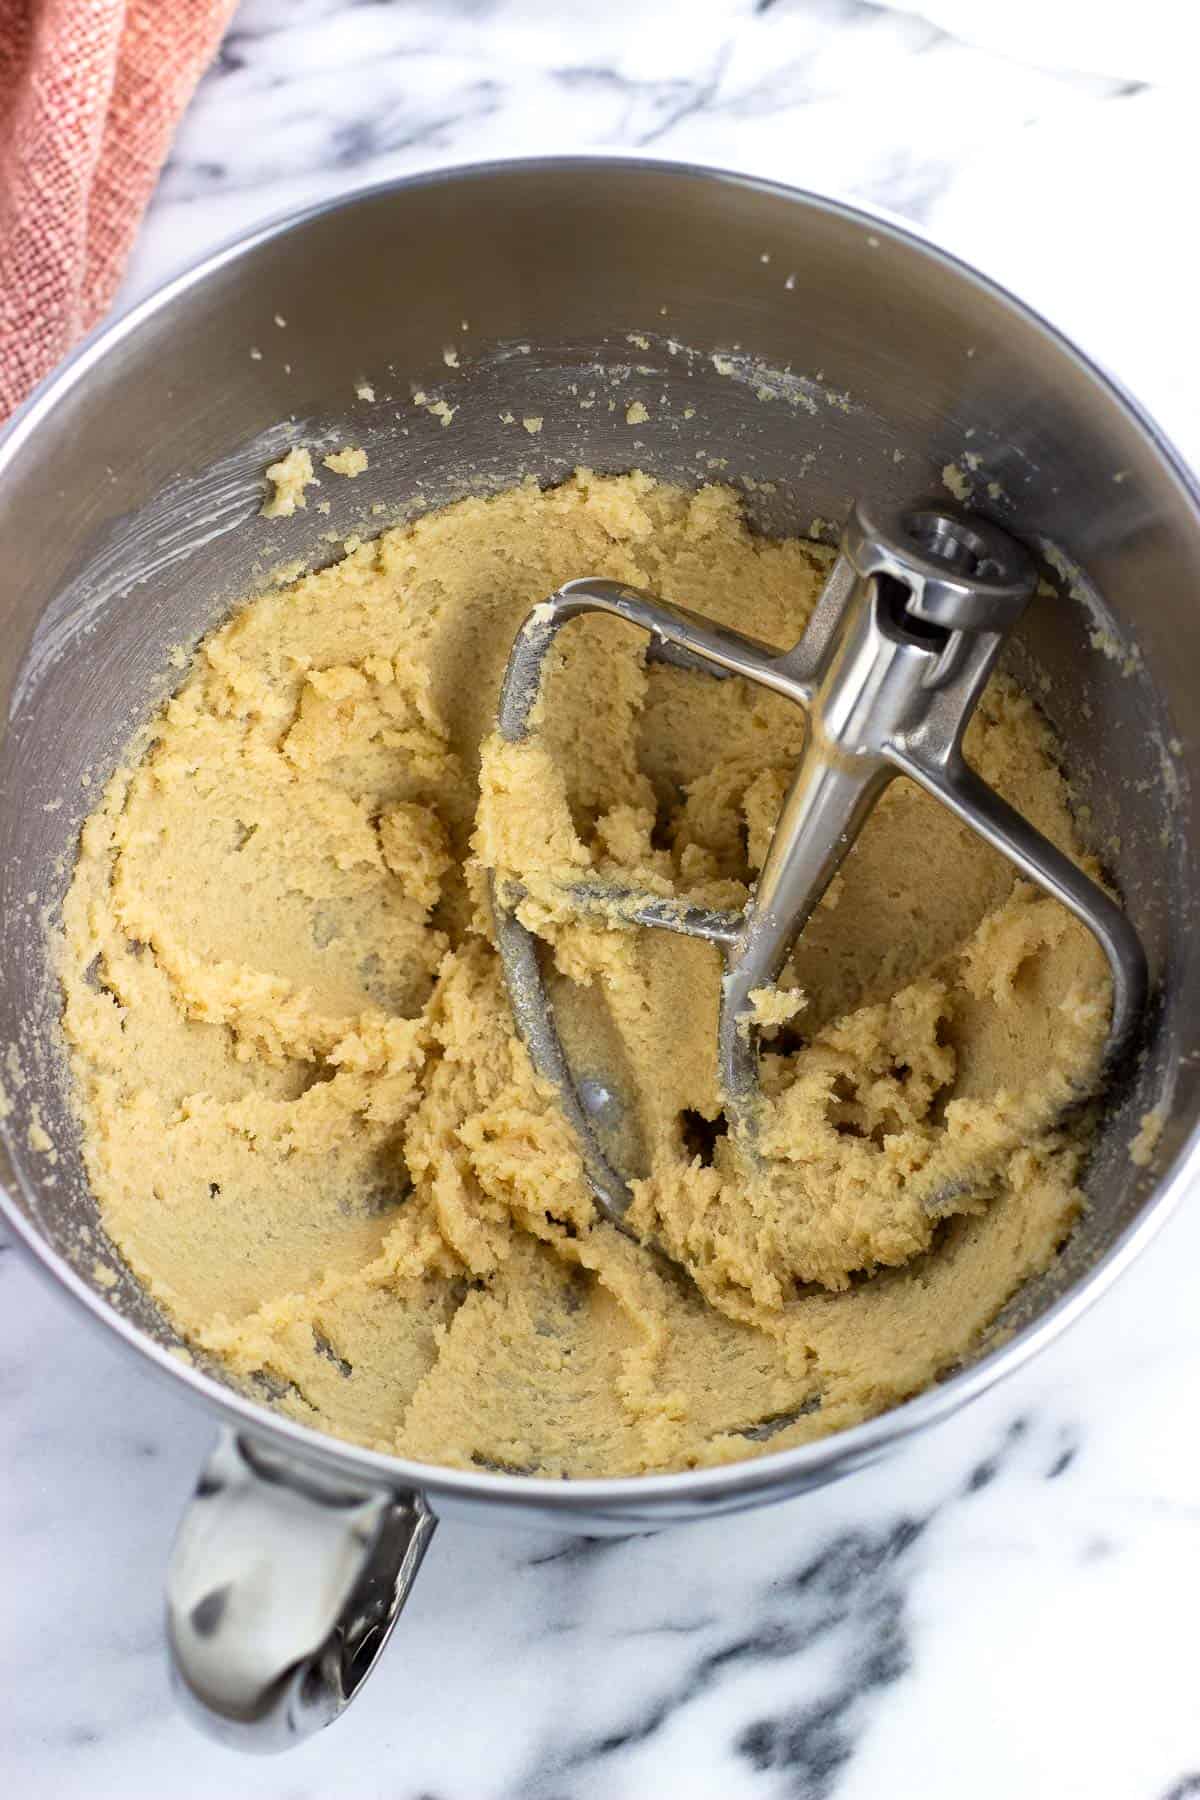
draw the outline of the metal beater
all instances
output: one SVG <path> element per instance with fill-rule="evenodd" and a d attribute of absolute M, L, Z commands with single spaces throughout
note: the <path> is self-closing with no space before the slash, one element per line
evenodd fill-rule
<path fill-rule="evenodd" d="M 1112 899 L 974 772 L 961 755 L 964 732 L 1005 640 L 1035 591 L 1037 569 L 1027 551 L 993 523 L 930 502 L 887 511 L 857 503 L 850 511 L 834 565 L 801 640 L 783 651 L 616 582 L 591 578 L 571 581 L 530 613 L 514 640 L 501 695 L 498 730 L 511 743 L 527 737 L 549 647 L 566 622 L 589 611 L 613 614 L 652 635 L 651 658 L 724 678 L 736 674 L 790 698 L 808 714 L 807 740 L 756 885 L 742 912 L 712 910 L 583 878 L 568 888 L 577 912 L 702 938 L 718 946 L 724 959 L 717 1044 L 719 1085 L 733 1138 L 753 1154 L 758 1054 L 753 995 L 777 981 L 787 956 L 886 786 L 899 774 L 914 780 L 1082 921 L 1098 940 L 1110 966 L 1114 992 L 1104 1071 L 1110 1075 L 1129 1049 L 1147 994 L 1146 961 L 1137 933 Z M 602 1211 L 620 1225 L 631 1198 L 629 1186 L 605 1154 L 598 1135 L 618 1102 L 600 1082 L 576 1083 L 563 1050 L 532 935 L 515 915 L 524 891 L 514 881 L 492 878 L 492 907 L 514 1018 L 537 1071 L 554 1083 L 581 1146 L 588 1177 Z"/>

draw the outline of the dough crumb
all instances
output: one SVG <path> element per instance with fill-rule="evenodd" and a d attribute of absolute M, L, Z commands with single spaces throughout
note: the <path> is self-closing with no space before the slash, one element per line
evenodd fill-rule
<path fill-rule="evenodd" d="M 1148 1167 L 1151 1163 L 1165 1124 L 1165 1113 L 1161 1107 L 1154 1107 L 1142 1115 L 1138 1131 L 1130 1145 L 1129 1160 L 1140 1168 Z"/>
<path fill-rule="evenodd" d="M 645 405 L 640 401 L 635 401 L 628 406 L 625 416 L 626 423 L 631 426 L 646 423 L 650 416 Z"/>
<path fill-rule="evenodd" d="M 356 385 L 355 392 L 357 397 L 368 402 L 374 402 L 376 398 L 376 393 L 374 388 L 370 383 L 363 381 Z"/>
<path fill-rule="evenodd" d="M 458 409 L 449 405 L 443 398 L 431 399 L 424 390 L 417 389 L 413 395 L 413 404 L 426 410 L 434 417 L 438 418 L 444 428 L 449 426 Z"/>
<path fill-rule="evenodd" d="M 443 349 L 442 355 L 443 360 L 447 367 L 454 369 L 459 368 L 459 354 L 455 348 L 448 346 Z"/>
<path fill-rule="evenodd" d="M 263 502 L 259 515 L 266 518 L 281 518 L 290 516 L 307 505 L 305 488 L 317 483 L 310 452 L 307 448 L 295 446 L 285 456 L 267 468 L 266 478 L 275 491 Z"/>
<path fill-rule="evenodd" d="M 961 502 L 966 502 L 971 496 L 971 484 L 965 472 L 956 464 L 948 463 L 942 468 L 941 475 L 943 484 L 950 493 Z"/>
<path fill-rule="evenodd" d="M 352 478 L 356 477 L 367 469 L 369 465 L 368 454 L 362 448 L 346 447 L 336 452 L 326 455 L 323 459 L 323 466 L 336 473 Z"/>
<path fill-rule="evenodd" d="M 273 587 L 280 587 L 289 585 L 305 573 L 307 565 L 303 558 L 295 558 L 276 566 L 268 572 L 268 580 Z"/>
<path fill-rule="evenodd" d="M 1141 649 L 1135 644 L 1127 646 L 1111 631 L 1103 627 L 1095 627 L 1088 633 L 1090 645 L 1107 659 L 1118 665 L 1123 678 L 1129 678 L 1141 668 Z"/>
<path fill-rule="evenodd" d="M 541 432 L 544 421 L 542 416 L 537 415 L 523 417 L 522 422 L 524 428 L 529 434 L 534 435 Z"/>

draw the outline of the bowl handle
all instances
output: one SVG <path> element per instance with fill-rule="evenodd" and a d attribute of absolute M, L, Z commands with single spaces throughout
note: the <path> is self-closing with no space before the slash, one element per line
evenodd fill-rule
<path fill-rule="evenodd" d="M 436 1521 L 422 1494 L 357 1484 L 319 1471 L 226 1429 L 201 1475 L 177 1534 L 166 1582 L 168 1642 L 175 1688 L 186 1710 L 205 1731 L 234 1747 L 259 1753 L 287 1749 L 333 1721 L 356 1694 L 386 1643 L 419 1568 Z"/>

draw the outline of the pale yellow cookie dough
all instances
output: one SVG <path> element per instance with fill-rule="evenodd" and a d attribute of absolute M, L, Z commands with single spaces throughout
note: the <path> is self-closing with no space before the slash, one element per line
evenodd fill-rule
<path fill-rule="evenodd" d="M 368 453 L 361 448 L 347 446 L 333 453 L 328 454 L 322 459 L 323 466 L 334 472 L 353 479 L 366 470 L 369 465 Z"/>
<path fill-rule="evenodd" d="M 776 995 L 763 994 L 766 1173 L 751 1181 L 722 1127 L 714 1067 L 718 958 L 698 942 L 568 916 L 558 883 L 582 872 L 730 907 L 745 900 L 803 736 L 800 712 L 762 689 L 644 663 L 645 637 L 609 618 L 574 623 L 557 640 L 540 734 L 519 749 L 490 738 L 507 649 L 526 611 L 566 579 L 589 573 L 630 581 L 782 645 L 801 634 L 831 554 L 805 541 L 769 542 L 747 532 L 732 494 L 580 473 L 560 487 L 463 501 L 353 550 L 340 564 L 257 598 L 212 637 L 87 824 L 64 915 L 64 1010 L 93 1185 L 111 1238 L 195 1348 L 222 1357 L 231 1377 L 320 1429 L 428 1461 L 580 1476 L 719 1463 L 806 1441 L 891 1406 L 956 1362 L 1025 1277 L 1047 1265 L 1080 1209 L 1078 1099 L 1094 1086 L 1110 1001 L 1103 959 L 1082 927 L 909 784 L 893 785 L 805 933 Z M 550 942 L 561 1028 L 580 1058 L 631 1095 L 620 1146 L 637 1182 L 634 1222 L 690 1268 L 689 1282 L 596 1216 L 572 1136 L 513 1033 L 485 903 L 485 868 L 522 879 L 524 918 Z M 1043 830 L 1085 864 L 1049 731 L 1027 696 L 997 677 L 967 737 L 974 765 Z"/>
<path fill-rule="evenodd" d="M 292 516 L 298 510 L 307 507 L 306 488 L 318 482 L 313 466 L 311 454 L 307 448 L 294 446 L 279 460 L 266 469 L 266 478 L 272 490 L 260 508 L 261 516 L 269 519 Z"/>

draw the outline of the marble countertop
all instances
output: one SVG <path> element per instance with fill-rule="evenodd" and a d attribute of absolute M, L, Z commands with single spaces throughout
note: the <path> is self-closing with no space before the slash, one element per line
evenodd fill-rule
<path fill-rule="evenodd" d="M 1178 1800 L 1200 1795 L 1200 1728 L 1192 1655 L 1200 1598 L 1200 1330 L 1195 1307 L 1200 1208 L 1185 1205 L 1116 1290 L 1034 1365 L 879 1469 L 774 1510 L 614 1543 L 442 1526 L 388 1656 L 348 1717 L 323 1737 L 275 1762 L 241 1760 L 197 1736 L 173 1711 L 162 1656 L 162 1573 L 173 1531 L 212 1427 L 81 1324 L 11 1249 L 0 1255 L 0 1692 L 0 1770 L 20 1800 L 231 1794 L 285 1800 L 353 1793 L 368 1800 L 1013 1800 Z M 714 163 L 846 194 L 899 212 L 1032 300 L 1123 377 L 1195 463 L 1200 461 L 1200 363 L 1191 350 L 1199 256 L 1175 198 L 1194 156 L 1193 9 L 1149 0 L 1134 8 L 1049 0 L 931 0 L 903 11 L 858 0 L 556 0 L 246 0 L 187 117 L 142 233 L 122 305 L 231 234 L 282 210 L 408 170 L 512 154 L 629 151 Z"/>

